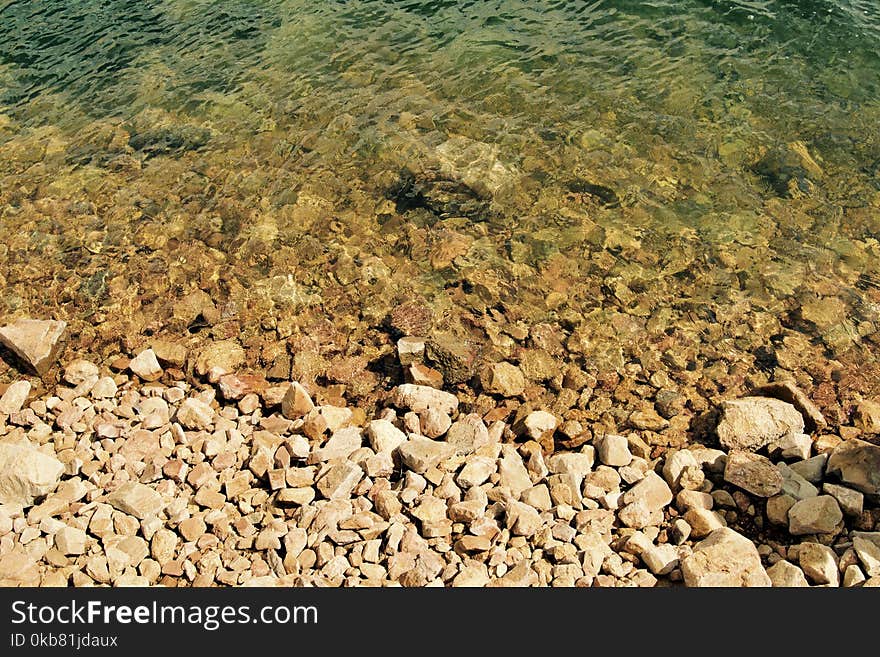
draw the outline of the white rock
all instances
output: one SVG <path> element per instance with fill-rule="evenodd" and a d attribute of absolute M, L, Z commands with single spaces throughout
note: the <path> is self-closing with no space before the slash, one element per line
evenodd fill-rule
<path fill-rule="evenodd" d="M 81 529 L 67 526 L 54 533 L 54 537 L 55 545 L 62 554 L 67 555 L 79 555 L 85 553 L 88 539 L 86 532 Z"/>
<path fill-rule="evenodd" d="M 674 488 L 678 486 L 680 476 L 685 468 L 691 466 L 700 467 L 700 463 L 697 460 L 692 451 L 684 449 L 667 454 L 662 473 L 669 486 Z"/>
<path fill-rule="evenodd" d="M 597 450 L 599 461 L 605 465 L 615 467 L 620 467 L 628 465 L 632 460 L 632 455 L 629 450 L 627 437 L 611 434 L 607 434 L 598 441 Z"/>
<path fill-rule="evenodd" d="M 865 576 L 861 569 L 856 564 L 848 565 L 844 572 L 842 585 L 845 587 L 854 587 L 866 580 Z"/>
<path fill-rule="evenodd" d="M 829 495 L 823 495 L 816 497 L 808 498 L 797 502 L 791 507 L 788 513 L 789 525 L 789 532 L 794 535 L 801 535 L 819 533 L 833 533 L 844 518 L 836 499 Z"/>
<path fill-rule="evenodd" d="M 107 499 L 107 503 L 119 510 L 142 520 L 148 517 L 156 515 L 164 509 L 165 504 L 160 494 L 148 486 L 137 482 L 127 482 L 110 494 Z"/>
<path fill-rule="evenodd" d="M 817 584 L 823 585 L 828 584 L 838 587 L 839 581 L 839 573 L 836 556 L 831 548 L 817 543 L 803 543 L 798 546 L 797 552 L 800 565 L 807 577 Z"/>
<path fill-rule="evenodd" d="M 771 580 L 773 587 L 781 588 L 800 587 L 810 587 L 802 570 L 797 566 L 786 560 L 780 560 L 766 571 Z"/>
<path fill-rule="evenodd" d="M 594 450 L 592 447 L 579 453 L 564 453 L 554 454 L 545 461 L 550 473 L 557 474 L 570 474 L 575 475 L 580 483 L 591 472 L 594 462 Z"/>
<path fill-rule="evenodd" d="M 325 498 L 332 500 L 347 499 L 360 481 L 364 473 L 358 465 L 349 461 L 339 460 L 316 482 L 316 486 Z"/>
<path fill-rule="evenodd" d="M 431 387 L 412 384 L 404 384 L 397 387 L 392 396 L 392 402 L 397 407 L 410 410 L 417 413 L 421 413 L 430 409 L 434 409 L 451 416 L 458 409 L 458 400 L 456 396 L 451 394 Z"/>
<path fill-rule="evenodd" d="M 142 351 L 134 358 L 129 362 L 129 370 L 145 381 L 156 381 L 162 376 L 163 372 L 153 349 L 149 348 Z"/>
<path fill-rule="evenodd" d="M 543 524 L 540 515 L 537 510 L 524 503 L 516 501 L 511 501 L 506 508 L 506 518 L 507 528 L 510 529 L 512 534 L 520 536 L 531 536 L 538 532 Z"/>
<path fill-rule="evenodd" d="M 630 489 L 624 494 L 623 501 L 626 505 L 638 500 L 642 501 L 650 511 L 661 510 L 672 502 L 673 496 L 669 487 L 663 479 L 653 471 L 649 471 L 642 480 Z"/>
<path fill-rule="evenodd" d="M 531 438 L 538 441 L 544 434 L 554 431 L 558 424 L 556 417 L 547 411 L 539 410 L 529 413 L 524 419 L 523 424 L 526 434 Z"/>
<path fill-rule="evenodd" d="M 282 414 L 289 419 L 297 419 L 304 416 L 315 408 L 315 405 L 307 390 L 299 383 L 294 381 L 290 385 L 285 393 L 281 404 Z"/>
<path fill-rule="evenodd" d="M 385 452 L 391 453 L 401 444 L 407 439 L 405 434 L 396 427 L 388 420 L 381 419 L 372 421 L 367 425 L 367 434 L 370 444 L 374 451 L 378 453 Z"/>
<path fill-rule="evenodd" d="M 666 575 L 679 565 L 679 556 L 678 551 L 674 546 L 667 544 L 653 545 L 642 552 L 641 556 L 642 560 L 651 572 L 655 575 Z"/>
<path fill-rule="evenodd" d="M 22 380 L 12 383 L 3 394 L 0 398 L 0 414 L 10 415 L 21 410 L 31 390 L 31 384 L 27 381 Z"/>
<path fill-rule="evenodd" d="M 99 378 L 90 391 L 91 396 L 96 399 L 114 398 L 118 391 L 118 387 L 113 378 L 108 376 L 108 377 Z"/>
<path fill-rule="evenodd" d="M 868 576 L 872 577 L 880 575 L 880 548 L 874 543 L 857 536 L 853 540 L 853 547 Z"/>
<path fill-rule="evenodd" d="M 446 433 L 446 441 L 455 447 L 458 454 L 467 455 L 490 443 L 489 431 L 479 414 L 472 413 L 459 418 L 454 422 Z"/>
<path fill-rule="evenodd" d="M 496 460 L 485 456 L 471 455 L 467 460 L 461 470 L 456 477 L 455 481 L 464 488 L 470 488 L 481 484 L 488 480 L 491 475 L 497 471 Z"/>
<path fill-rule="evenodd" d="M 65 366 L 63 380 L 75 387 L 89 380 L 98 378 L 99 374 L 99 368 L 94 364 L 89 361 L 82 359 L 76 359 Z"/>
<path fill-rule="evenodd" d="M 748 539 L 730 528 L 720 528 L 696 545 L 692 554 L 681 561 L 682 574 L 686 585 L 690 587 L 738 587 L 771 586 L 772 582 L 763 567 L 756 546 Z"/>
<path fill-rule="evenodd" d="M 449 415 L 437 409 L 430 408 L 419 413 L 421 433 L 429 438 L 435 439 L 444 435 L 449 429 L 452 423 Z"/>
<path fill-rule="evenodd" d="M 525 465 L 521 457 L 513 446 L 509 445 L 502 446 L 503 456 L 498 462 L 498 470 L 500 477 L 499 485 L 509 488 L 512 494 L 515 498 L 519 498 L 522 492 L 533 485 L 531 478 Z"/>
<path fill-rule="evenodd" d="M 63 464 L 54 456 L 40 451 L 27 442 L 14 443 L 8 442 L 0 442 L 0 504 L 16 507 L 27 507 L 33 504 L 34 498 L 47 495 L 55 490 L 65 469 Z"/>
<path fill-rule="evenodd" d="M 405 466 L 416 473 L 422 474 L 449 458 L 454 454 L 456 448 L 446 443 L 419 436 L 413 435 L 398 447 L 396 452 Z"/>
<path fill-rule="evenodd" d="M 67 325 L 64 321 L 21 319 L 0 328 L 0 342 L 14 353 L 40 375 L 46 374 L 54 361 L 61 343 L 61 338 Z"/>
<path fill-rule="evenodd" d="M 214 411 L 210 405 L 194 397 L 191 397 L 184 400 L 177 411 L 176 419 L 184 428 L 192 430 L 206 430 L 212 427 L 214 416 Z"/>
<path fill-rule="evenodd" d="M 763 447 L 789 433 L 803 433 L 804 427 L 803 417 L 792 404 L 776 399 L 764 397 L 746 397 L 741 399 L 724 401 L 721 405 L 721 418 L 716 429 L 720 444 L 728 450 L 738 450 L 755 451 Z"/>
<path fill-rule="evenodd" d="M 334 432 L 330 439 L 320 448 L 315 450 L 309 457 L 309 462 L 314 463 L 346 458 L 361 447 L 363 442 L 362 431 L 359 427 L 344 427 Z"/>
<path fill-rule="evenodd" d="M 701 538 L 709 535 L 716 530 L 726 526 L 725 520 L 717 513 L 710 510 L 699 508 L 692 508 L 685 513 L 683 518 L 691 528 L 691 536 L 694 538 Z"/>
<path fill-rule="evenodd" d="M 807 460 L 810 456 L 812 445 L 812 440 L 809 435 L 801 433 L 788 433 L 768 445 L 768 452 L 772 455 L 777 455 L 786 459 Z"/>

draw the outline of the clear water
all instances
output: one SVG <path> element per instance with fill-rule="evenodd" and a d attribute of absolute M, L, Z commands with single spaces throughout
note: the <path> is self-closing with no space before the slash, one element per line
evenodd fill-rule
<path fill-rule="evenodd" d="M 415 300 L 432 309 L 437 327 L 490 342 L 503 358 L 520 327 L 547 321 L 564 329 L 576 357 L 619 369 L 671 335 L 682 352 L 706 365 L 719 358 L 754 366 L 768 341 L 795 345 L 803 357 L 875 359 L 880 298 L 880 6 L 876 2 L 655 0 L 422 2 L 417 0 L 301 1 L 2 0 L 0 4 L 0 218 L 4 313 L 55 314 L 91 327 L 124 320 L 131 331 L 175 330 L 170 304 L 200 286 L 254 335 L 280 321 L 328 317 L 353 345 L 380 344 L 384 317 L 402 302 Z"/>

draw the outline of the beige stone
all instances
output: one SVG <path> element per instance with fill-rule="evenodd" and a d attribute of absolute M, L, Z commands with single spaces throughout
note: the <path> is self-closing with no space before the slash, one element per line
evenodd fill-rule
<path fill-rule="evenodd" d="M 13 382 L 0 397 L 0 414 L 10 415 L 19 412 L 22 408 L 31 390 L 31 385 L 27 380 Z"/>
<path fill-rule="evenodd" d="M 738 450 L 755 451 L 789 433 L 804 433 L 804 418 L 792 404 L 774 398 L 764 397 L 745 397 L 741 399 L 724 401 L 721 405 L 721 418 L 716 429 L 720 444 L 728 450 Z"/>
<path fill-rule="evenodd" d="M 681 569 L 685 584 L 690 587 L 764 587 L 773 585 L 763 566 L 755 545 L 748 539 L 730 528 L 721 528 L 715 530 L 705 539 L 696 545 L 692 554 L 681 561 Z"/>
<path fill-rule="evenodd" d="M 67 326 L 65 321 L 20 319 L 10 324 L 0 327 L 0 342 L 14 353 L 27 365 L 40 375 L 46 374 L 54 362 L 61 344 L 61 338 Z"/>
<path fill-rule="evenodd" d="M 9 442 L 0 442 L 0 504 L 16 507 L 27 507 L 32 505 L 35 499 L 49 494 L 57 487 L 64 470 L 64 464 L 54 456 L 37 449 L 28 442 L 24 441 L 15 443 Z"/>
<path fill-rule="evenodd" d="M 165 504 L 160 494 L 148 486 L 137 482 L 126 482 L 107 497 L 107 502 L 116 509 L 142 520 L 148 517 L 159 514 L 164 508 Z"/>

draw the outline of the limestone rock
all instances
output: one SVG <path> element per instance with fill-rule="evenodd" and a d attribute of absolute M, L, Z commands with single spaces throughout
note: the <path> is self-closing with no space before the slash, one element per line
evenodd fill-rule
<path fill-rule="evenodd" d="M 296 419 L 304 416 L 314 409 L 315 405 L 311 397 L 304 387 L 300 383 L 293 381 L 287 389 L 281 403 L 282 414 L 289 419 Z"/>
<path fill-rule="evenodd" d="M 791 468 L 784 463 L 779 463 L 776 467 L 783 478 L 782 493 L 790 496 L 797 500 L 801 500 L 819 495 L 819 491 L 816 487 Z"/>
<path fill-rule="evenodd" d="M 820 430 L 827 427 L 827 422 L 818 407 L 810 400 L 808 396 L 793 383 L 789 381 L 783 382 L 774 382 L 756 388 L 752 393 L 756 395 L 775 398 L 793 405 L 801 414 L 805 420 L 806 430 L 811 431 Z"/>
<path fill-rule="evenodd" d="M 364 473 L 362 469 L 356 464 L 346 460 L 339 460 L 331 467 L 323 477 L 316 482 L 316 486 L 325 498 L 332 500 L 344 499 L 348 497 L 360 481 Z"/>
<path fill-rule="evenodd" d="M 611 434 L 607 434 L 597 441 L 597 453 L 600 462 L 607 466 L 618 467 L 626 466 L 631 462 L 633 457 L 629 450 L 627 437 Z"/>
<path fill-rule="evenodd" d="M 61 343 L 61 338 L 66 328 L 66 321 L 21 319 L 0 328 L 0 342 L 9 349 L 40 376 L 46 374 L 54 362 Z"/>
<path fill-rule="evenodd" d="M 800 566 L 809 579 L 816 584 L 838 586 L 839 582 L 839 573 L 836 556 L 831 548 L 817 543 L 803 543 L 798 546 L 797 552 Z"/>
<path fill-rule="evenodd" d="M 107 497 L 107 503 L 119 510 L 142 520 L 159 513 L 164 509 L 165 504 L 160 494 L 148 486 L 137 482 L 126 482 Z"/>
<path fill-rule="evenodd" d="M 497 394 L 503 397 L 515 397 L 521 395 L 525 388 L 525 378 L 521 370 L 513 364 L 506 362 L 499 362 L 491 365 L 484 370 L 481 377 L 481 384 L 485 392 L 492 394 Z"/>
<path fill-rule="evenodd" d="M 16 507 L 27 507 L 32 505 L 35 498 L 45 496 L 55 490 L 65 469 L 61 461 L 54 456 L 40 451 L 27 442 L 12 443 L 8 442 L 0 442 L 0 504 Z"/>
<path fill-rule="evenodd" d="M 412 384 L 404 384 L 397 387 L 392 393 L 392 403 L 399 408 L 407 409 L 417 413 L 421 413 L 431 408 L 451 416 L 458 409 L 458 400 L 456 396 L 451 394 L 431 387 Z"/>
<path fill-rule="evenodd" d="M 0 398 L 0 414 L 10 415 L 21 410 L 31 390 L 31 384 L 27 381 L 17 381 L 10 385 Z"/>
<path fill-rule="evenodd" d="M 771 580 L 773 587 L 781 588 L 802 587 L 809 587 L 809 585 L 803 571 L 797 566 L 786 560 L 781 560 L 766 570 L 766 571 Z"/>
<path fill-rule="evenodd" d="M 194 430 L 207 430 L 212 426 L 214 418 L 214 411 L 211 406 L 196 398 L 186 398 L 177 410 L 176 419 L 184 428 Z"/>
<path fill-rule="evenodd" d="M 81 529 L 67 526 L 54 533 L 54 544 L 63 555 L 79 555 L 85 553 L 88 538 L 86 532 Z"/>
<path fill-rule="evenodd" d="M 129 370 L 145 381 L 155 381 L 162 377 L 163 371 L 153 350 L 149 348 L 142 351 L 134 358 L 129 363 Z"/>
<path fill-rule="evenodd" d="M 835 498 L 840 506 L 842 511 L 847 515 L 856 517 L 860 516 L 863 510 L 864 498 L 864 494 L 846 487 L 833 484 L 827 482 L 823 484 L 823 492 Z"/>
<path fill-rule="evenodd" d="M 244 350 L 238 342 L 230 339 L 213 342 L 203 348 L 196 359 L 195 369 L 199 376 L 204 376 L 213 370 L 222 374 L 233 372 L 245 362 L 246 355 Z"/>
<path fill-rule="evenodd" d="M 458 454 L 467 455 L 490 443 L 489 431 L 479 414 L 471 413 L 458 419 L 454 422 L 446 433 L 446 441 L 455 447 Z"/>
<path fill-rule="evenodd" d="M 820 496 L 804 499 L 795 503 L 788 512 L 789 526 L 789 532 L 793 535 L 802 535 L 820 533 L 834 533 L 843 519 L 843 515 L 835 498 L 829 495 L 820 495 Z"/>
<path fill-rule="evenodd" d="M 397 453 L 405 466 L 418 474 L 423 474 L 443 461 L 451 457 L 455 452 L 455 447 L 444 442 L 435 441 L 428 438 L 413 435 L 397 448 Z"/>
<path fill-rule="evenodd" d="M 866 434 L 873 435 L 880 434 L 880 401 L 874 400 L 863 400 L 857 406 L 853 417 L 856 425 Z"/>
<path fill-rule="evenodd" d="M 853 538 L 853 547 L 868 576 L 872 577 L 880 575 L 880 546 L 859 536 Z"/>
<path fill-rule="evenodd" d="M 362 431 L 359 427 L 346 427 L 336 430 L 328 441 L 320 448 L 311 453 L 308 459 L 310 463 L 316 463 L 349 457 L 352 453 L 361 448 L 363 442 Z"/>
<path fill-rule="evenodd" d="M 728 450 L 740 450 L 755 451 L 788 433 L 804 433 L 804 418 L 793 405 L 774 398 L 762 397 L 745 397 L 740 399 L 724 401 L 721 405 L 721 418 L 717 426 L 716 431 L 720 444 Z"/>
<path fill-rule="evenodd" d="M 377 453 L 385 452 L 390 453 L 394 451 L 399 445 L 406 441 L 406 435 L 396 427 L 388 420 L 380 419 L 371 421 L 367 427 L 367 436 L 373 450 Z"/>
<path fill-rule="evenodd" d="M 552 433 L 556 428 L 558 424 L 557 418 L 551 413 L 541 410 L 530 412 L 523 420 L 521 427 L 514 427 L 518 432 L 523 433 L 533 440 L 540 441 L 543 436 L 548 433 Z"/>
<path fill-rule="evenodd" d="M 827 463 L 826 470 L 827 474 L 838 477 L 844 484 L 876 499 L 880 494 L 880 447 L 858 439 L 844 440 L 832 451 Z"/>
<path fill-rule="evenodd" d="M 661 510 L 672 502 L 673 496 L 672 491 L 664 480 L 653 471 L 649 471 L 642 480 L 625 493 L 623 499 L 624 504 L 629 504 L 638 500 L 642 501 L 650 511 Z"/>
<path fill-rule="evenodd" d="M 759 497 L 770 497 L 780 492 L 783 484 L 783 476 L 776 467 L 766 457 L 740 450 L 733 450 L 728 455 L 724 475 L 724 480 Z"/>
<path fill-rule="evenodd" d="M 773 585 L 762 565 L 759 554 L 754 544 L 748 539 L 730 528 L 719 528 L 695 546 L 693 553 L 681 561 L 681 569 L 685 584 L 690 587 L 764 587 Z"/>

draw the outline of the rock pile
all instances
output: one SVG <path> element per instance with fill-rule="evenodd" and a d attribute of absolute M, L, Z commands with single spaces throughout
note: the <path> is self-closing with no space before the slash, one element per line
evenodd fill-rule
<path fill-rule="evenodd" d="M 452 393 L 414 382 L 397 386 L 372 418 L 360 409 L 315 401 L 307 386 L 295 381 L 273 386 L 258 376 L 233 373 L 217 361 L 201 365 L 212 387 L 169 378 L 151 348 L 128 361 L 128 371 L 114 373 L 82 359 L 66 365 L 61 385 L 35 400 L 26 380 L 9 385 L 0 399 L 0 585 L 161 585 L 646 586 L 682 584 L 689 586 L 863 586 L 880 584 L 880 536 L 872 507 L 880 495 L 880 447 L 864 440 L 805 434 L 804 407 L 770 397 L 749 397 L 721 404 L 716 437 L 725 450 L 695 444 L 657 456 L 634 429 L 628 435 L 600 434 L 571 450 L 551 452 L 544 447 L 564 422 L 545 408 L 508 414 L 475 414 Z M 511 367 L 496 367 L 486 374 L 488 384 L 503 395 L 521 385 Z M 791 400 L 807 397 L 789 385 Z M 821 414 L 808 420 L 818 431 Z"/>

